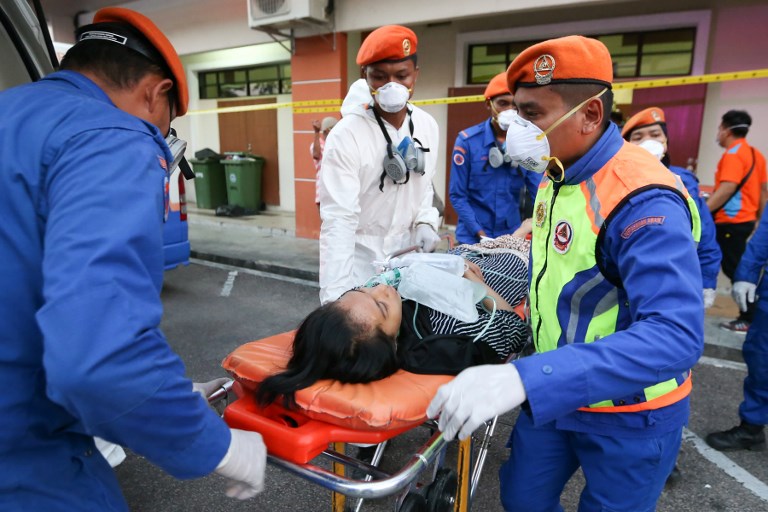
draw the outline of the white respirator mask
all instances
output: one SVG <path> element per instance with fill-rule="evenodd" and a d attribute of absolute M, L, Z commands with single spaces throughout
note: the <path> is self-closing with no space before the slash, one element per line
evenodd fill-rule
<path fill-rule="evenodd" d="M 541 130 L 537 125 L 519 116 L 515 110 L 509 110 L 510 123 L 506 138 L 506 151 L 512 159 L 512 163 L 532 172 L 544 173 L 547 169 L 551 160 L 562 170 L 561 180 L 564 176 L 564 168 L 559 159 L 550 155 L 550 146 L 547 135 L 576 112 L 588 102 L 603 95 L 607 89 L 603 89 L 600 93 L 585 100 L 557 120 L 545 131 Z"/>
<path fill-rule="evenodd" d="M 508 130 L 513 118 L 516 114 L 516 111 L 513 109 L 509 109 L 501 112 L 497 114 L 496 119 L 498 126 L 504 131 Z"/>
<path fill-rule="evenodd" d="M 666 152 L 665 145 L 657 140 L 653 139 L 644 139 L 638 146 L 646 150 L 654 156 L 661 160 Z"/>
<path fill-rule="evenodd" d="M 395 82 L 389 82 L 372 93 L 382 110 L 388 113 L 395 113 L 399 112 L 405 108 L 407 102 L 410 97 L 411 90 L 399 83 Z"/>

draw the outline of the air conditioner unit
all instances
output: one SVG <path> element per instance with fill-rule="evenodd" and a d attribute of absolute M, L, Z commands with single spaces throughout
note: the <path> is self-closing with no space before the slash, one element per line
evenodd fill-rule
<path fill-rule="evenodd" d="M 267 28 L 276 29 L 289 28 L 301 23 L 313 23 L 320 24 L 328 21 L 328 0 L 248 0 L 249 27 L 254 28 Z"/>

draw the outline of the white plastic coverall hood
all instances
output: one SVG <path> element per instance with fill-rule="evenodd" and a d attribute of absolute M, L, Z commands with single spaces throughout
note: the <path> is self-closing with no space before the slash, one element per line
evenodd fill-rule
<path fill-rule="evenodd" d="M 408 184 L 398 185 L 385 178 L 383 192 L 379 190 L 380 177 L 383 170 L 382 164 L 386 150 L 386 141 L 371 111 L 364 109 L 363 92 L 370 94 L 367 84 L 358 80 L 351 88 L 342 108 L 344 116 L 329 135 L 325 146 L 319 187 L 320 211 L 322 222 L 320 237 L 320 298 L 323 303 L 334 300 L 347 290 L 364 283 L 374 272 L 373 261 L 381 260 L 393 252 L 413 244 L 412 234 L 417 223 L 427 223 L 437 230 L 438 224 L 438 211 L 432 206 L 433 196 L 432 182 L 435 172 L 439 140 L 438 126 L 434 119 L 421 109 L 411 106 L 414 134 L 431 151 L 425 154 L 426 170 L 423 176 L 412 172 Z M 399 130 L 385 122 L 386 128 L 395 146 L 409 131 L 407 118 Z"/>

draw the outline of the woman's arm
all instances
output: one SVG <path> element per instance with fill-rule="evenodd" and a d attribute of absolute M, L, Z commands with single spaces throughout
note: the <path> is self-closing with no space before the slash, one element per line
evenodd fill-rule
<path fill-rule="evenodd" d="M 501 310 L 514 311 L 514 308 L 502 297 L 494 290 L 487 285 L 483 279 L 482 272 L 478 265 L 469 261 L 465 261 L 467 268 L 464 273 L 463 277 L 473 281 L 479 282 L 485 286 L 487 297 L 483 301 L 483 305 L 489 312 L 494 308 L 493 303 L 495 300 L 496 309 Z"/>

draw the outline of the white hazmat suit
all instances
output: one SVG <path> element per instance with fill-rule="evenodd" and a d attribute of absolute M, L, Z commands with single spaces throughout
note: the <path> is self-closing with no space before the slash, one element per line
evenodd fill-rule
<path fill-rule="evenodd" d="M 428 224 L 436 231 L 438 227 L 439 212 L 433 207 L 433 191 L 432 182 L 435 172 L 439 139 L 438 125 L 430 115 L 417 107 L 410 105 L 414 131 L 411 136 L 407 115 L 399 130 L 383 120 L 394 147 L 407 135 L 417 139 L 430 151 L 425 154 L 425 175 L 411 172 L 408 184 L 395 184 L 389 177 L 385 178 L 382 192 L 379 188 L 386 148 L 386 141 L 372 110 L 363 108 L 361 98 L 368 89 L 364 80 L 359 80 L 351 88 L 343 110 L 343 116 L 326 140 L 319 188 L 321 227 L 319 251 L 320 261 L 320 301 L 324 303 L 334 300 L 346 291 L 365 282 L 374 273 L 373 261 L 382 259 L 396 251 L 414 244 L 414 234 L 417 224 Z"/>

